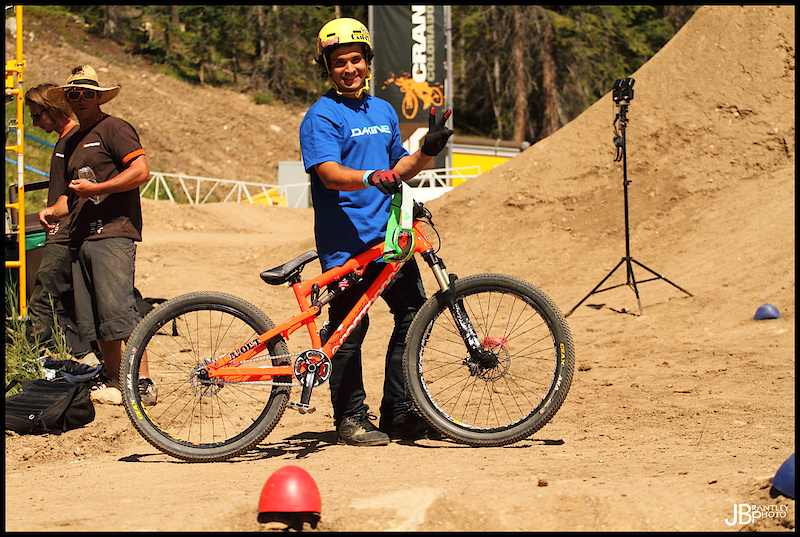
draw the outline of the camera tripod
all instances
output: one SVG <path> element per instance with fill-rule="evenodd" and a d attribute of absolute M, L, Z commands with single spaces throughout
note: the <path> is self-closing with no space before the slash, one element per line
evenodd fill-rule
<path fill-rule="evenodd" d="M 624 210 L 625 224 L 625 255 L 609 273 L 579 302 L 564 316 L 568 317 L 592 295 L 626 285 L 632 288 L 635 294 L 641 315 L 643 308 L 633 270 L 633 263 L 655 276 L 655 277 L 640 281 L 642 283 L 661 279 L 690 296 L 694 296 L 687 291 L 633 258 L 630 251 L 629 211 L 628 206 L 628 186 L 630 182 L 627 177 L 626 144 L 627 110 L 633 97 L 633 78 L 615 80 L 612 97 L 619 110 L 614 122 L 615 127 L 615 134 L 614 141 L 617 151 L 615 162 L 622 161 L 623 169 Z M 624 263 L 626 267 L 626 283 L 615 285 L 601 289 L 600 288 Z M 619 126 L 619 133 L 616 128 L 617 121 Z"/>

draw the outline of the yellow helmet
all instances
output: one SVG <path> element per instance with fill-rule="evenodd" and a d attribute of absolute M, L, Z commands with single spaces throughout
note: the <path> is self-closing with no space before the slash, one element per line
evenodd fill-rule
<path fill-rule="evenodd" d="M 328 47 L 347 44 L 361 44 L 366 46 L 368 55 L 372 53 L 372 45 L 370 35 L 368 29 L 360 21 L 350 18 L 339 18 L 328 22 L 323 26 L 318 35 L 317 46 L 318 55 L 323 54 Z"/>
<path fill-rule="evenodd" d="M 318 35 L 317 44 L 318 56 L 315 61 L 330 77 L 330 69 L 327 52 L 334 47 L 342 45 L 359 44 L 364 47 L 364 55 L 368 68 L 374 56 L 370 34 L 366 26 L 358 20 L 350 18 L 338 18 L 330 21 L 323 26 Z M 359 97 L 364 91 L 368 91 L 371 74 L 368 70 L 364 85 L 354 96 Z M 338 94 L 343 94 L 331 78 L 332 87 Z"/>

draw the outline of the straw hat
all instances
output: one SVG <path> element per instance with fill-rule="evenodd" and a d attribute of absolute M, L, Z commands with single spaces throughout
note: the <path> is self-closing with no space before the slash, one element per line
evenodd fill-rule
<path fill-rule="evenodd" d="M 69 102 L 66 98 L 66 93 L 73 89 L 86 89 L 95 90 L 98 95 L 98 104 L 102 105 L 117 96 L 121 88 L 118 86 L 104 88 L 100 86 L 96 72 L 90 65 L 82 65 L 74 69 L 68 79 L 66 84 L 49 90 L 47 96 L 54 104 L 66 106 L 69 110 Z"/>

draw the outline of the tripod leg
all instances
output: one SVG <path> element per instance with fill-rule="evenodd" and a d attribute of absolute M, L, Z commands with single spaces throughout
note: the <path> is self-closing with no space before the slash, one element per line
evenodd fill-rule
<path fill-rule="evenodd" d="M 685 293 L 689 296 L 693 296 L 692 294 L 666 278 L 639 262 L 634 259 L 630 259 L 635 263 L 659 278 L 665 281 L 676 288 Z"/>
<path fill-rule="evenodd" d="M 633 271 L 631 261 L 636 262 L 630 257 L 626 257 L 625 259 L 627 262 L 627 281 L 628 285 L 632 288 L 635 294 L 640 312 L 640 316 L 643 312 L 643 308 L 636 283 L 635 277 Z"/>
<path fill-rule="evenodd" d="M 627 258 L 622 258 L 614 268 L 607 274 L 605 278 L 598 283 L 590 292 L 567 313 L 565 315 L 566 318 L 573 313 L 579 306 L 593 294 L 602 286 L 621 265 L 625 260 Z"/>

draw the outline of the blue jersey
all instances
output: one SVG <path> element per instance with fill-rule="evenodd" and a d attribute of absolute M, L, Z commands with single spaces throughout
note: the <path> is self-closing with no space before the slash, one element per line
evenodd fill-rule
<path fill-rule="evenodd" d="M 353 191 L 339 191 L 326 188 L 313 167 L 324 162 L 332 161 L 357 170 L 389 170 L 408 153 L 402 144 L 397 113 L 386 100 L 367 95 L 364 99 L 344 98 L 331 89 L 309 109 L 300 125 L 300 142 L 304 167 L 311 177 L 311 192 L 315 215 L 315 231 L 316 245 L 323 271 L 338 266 L 384 239 L 389 212 L 391 196 L 381 193 L 376 187 Z"/>

